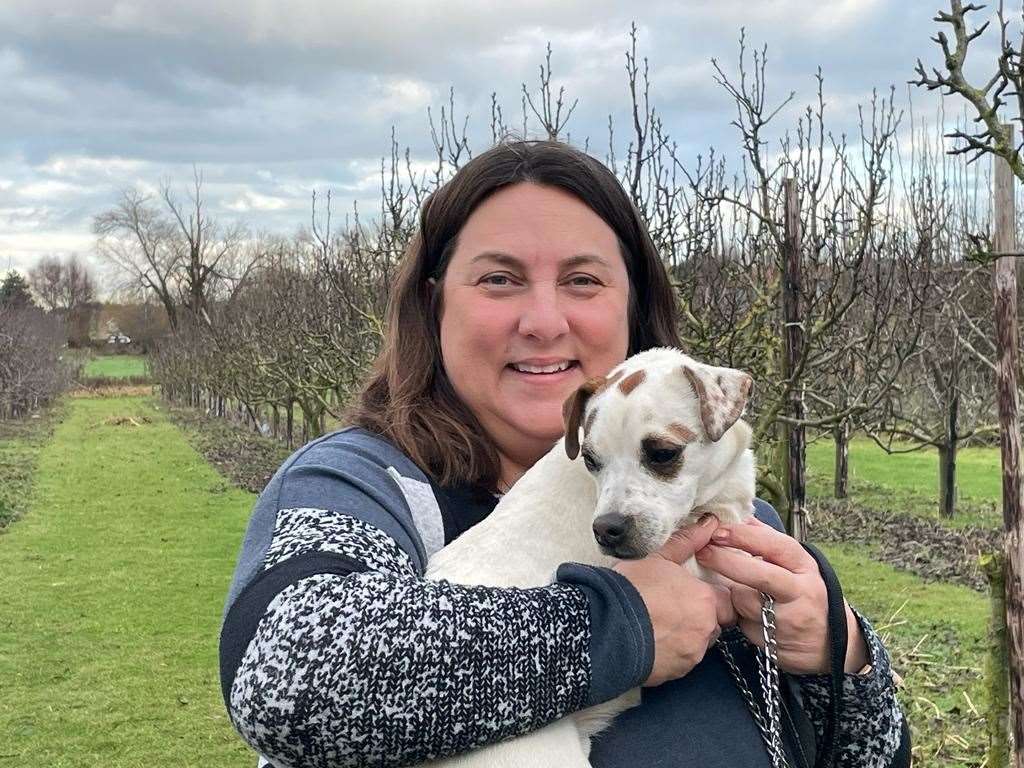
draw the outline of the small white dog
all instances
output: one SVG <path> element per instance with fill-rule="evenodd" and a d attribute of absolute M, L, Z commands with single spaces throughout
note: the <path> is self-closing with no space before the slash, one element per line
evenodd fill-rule
<path fill-rule="evenodd" d="M 548 584 L 557 566 L 568 561 L 608 566 L 617 559 L 642 557 L 662 546 L 676 529 L 695 521 L 703 513 L 712 512 L 723 522 L 739 522 L 751 516 L 755 487 L 755 468 L 748 425 L 739 420 L 753 384 L 750 376 L 737 370 L 704 365 L 675 350 L 662 348 L 639 353 L 623 362 L 606 378 L 587 381 L 565 404 L 566 437 L 517 481 L 489 516 L 436 554 L 428 565 L 427 577 L 467 584 L 532 587 Z M 590 738 L 606 727 L 617 714 L 639 703 L 639 689 L 528 734 L 430 764 L 450 768 L 568 768 L 588 766 Z M 687 565 L 700 575 L 701 570 L 692 559 Z"/>

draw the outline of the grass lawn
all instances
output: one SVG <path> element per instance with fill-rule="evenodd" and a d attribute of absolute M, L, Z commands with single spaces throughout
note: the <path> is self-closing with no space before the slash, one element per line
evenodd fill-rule
<path fill-rule="evenodd" d="M 145 357 L 141 355 L 113 355 L 109 356 L 98 356 L 90 358 L 84 369 L 84 376 L 89 377 L 119 378 L 144 377 L 149 375 L 148 369 Z"/>
<path fill-rule="evenodd" d="M 849 494 L 861 505 L 869 508 L 916 514 L 938 519 L 938 454 L 935 449 L 890 456 L 867 438 L 856 438 L 850 442 L 849 459 Z M 998 448 L 971 447 L 959 450 L 957 459 L 958 509 L 950 525 L 1002 526 L 1000 456 Z M 834 443 L 826 438 L 807 446 L 808 497 L 831 498 L 833 493 L 834 461 Z"/>
<path fill-rule="evenodd" d="M 848 600 L 862 612 L 882 635 L 898 673 L 905 679 L 899 697 L 913 729 L 915 765 L 975 768 L 981 764 L 987 744 L 982 717 L 987 706 L 982 686 L 983 655 L 989 608 L 987 597 L 966 587 L 924 582 L 918 577 L 872 560 L 867 549 L 848 545 L 822 547 L 839 576 Z"/>
<path fill-rule="evenodd" d="M 0 537 L 0 729 L 0 766 L 99 767 L 253 766 L 255 762 L 229 724 L 221 698 L 217 666 L 217 638 L 222 604 L 253 497 L 228 486 L 188 445 L 182 436 L 149 401 L 137 398 L 71 399 L 66 418 L 41 452 L 30 510 Z"/>

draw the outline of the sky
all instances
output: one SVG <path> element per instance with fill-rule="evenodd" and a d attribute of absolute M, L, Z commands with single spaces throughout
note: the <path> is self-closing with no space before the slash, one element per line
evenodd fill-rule
<path fill-rule="evenodd" d="M 713 78 L 712 57 L 735 74 L 740 28 L 753 48 L 768 45 L 768 100 L 776 103 L 795 90 L 795 100 L 776 120 L 775 141 L 815 96 L 814 74 L 820 65 L 824 74 L 828 124 L 836 131 L 855 129 L 857 105 L 893 84 L 904 107 L 916 59 L 938 66 L 940 53 L 929 38 L 940 27 L 931 19 L 947 0 L 679 0 L 630 3 L 601 0 L 520 0 L 516 4 L 479 0 L 254 0 L 244 3 L 216 0 L 0 0 L 0 268 L 28 269 L 40 256 L 76 253 L 103 269 L 95 254 L 92 218 L 115 204 L 121 190 L 133 186 L 154 194 L 165 181 L 184 198 L 195 167 L 202 173 L 209 212 L 221 222 L 242 222 L 254 230 L 290 234 L 309 221 L 311 193 L 331 191 L 337 206 L 371 212 L 377 208 L 380 158 L 390 151 L 391 130 L 415 160 L 430 161 L 432 154 L 427 109 L 436 115 L 454 87 L 456 113 L 467 118 L 471 144 L 478 152 L 489 143 L 491 94 L 495 92 L 509 123 L 520 124 L 522 83 L 535 92 L 547 44 L 552 45 L 553 84 L 579 103 L 568 126 L 574 144 L 586 139 L 600 158 L 607 148 L 609 114 L 621 135 L 626 134 L 629 100 L 625 64 L 631 22 L 638 26 L 638 53 L 649 60 L 652 100 L 686 163 L 711 146 L 731 157 L 740 155 L 733 103 Z M 914 88 L 912 110 L 934 117 L 939 96 Z M 976 54 L 985 59 L 984 37 Z"/>

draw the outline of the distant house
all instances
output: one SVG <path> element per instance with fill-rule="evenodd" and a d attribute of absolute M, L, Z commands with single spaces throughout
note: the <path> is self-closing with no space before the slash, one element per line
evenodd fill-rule
<path fill-rule="evenodd" d="M 108 345 L 131 344 L 131 338 L 122 332 L 114 319 L 107 317 L 101 323 L 97 323 L 98 327 L 90 334 L 91 339 L 98 342 L 105 341 Z"/>
<path fill-rule="evenodd" d="M 102 306 L 93 316 L 89 336 L 91 341 L 99 343 L 108 341 L 110 337 L 121 333 L 120 329 L 117 323 L 106 310 Z"/>

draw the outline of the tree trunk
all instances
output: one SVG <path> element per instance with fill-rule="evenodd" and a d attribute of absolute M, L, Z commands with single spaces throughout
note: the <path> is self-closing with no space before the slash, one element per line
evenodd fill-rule
<path fill-rule="evenodd" d="M 801 296 L 801 244 L 800 215 L 795 178 L 783 179 L 785 198 L 785 247 L 782 256 L 782 311 L 784 350 L 783 361 L 783 377 L 788 379 L 798 367 L 803 355 L 803 314 Z M 789 502 L 787 531 L 799 541 L 806 539 L 805 496 L 805 435 L 803 426 L 782 425 L 785 436 L 785 484 Z M 793 382 L 789 397 L 788 415 L 796 419 L 804 418 L 803 389 L 802 382 Z"/>
<path fill-rule="evenodd" d="M 955 439 L 939 446 L 939 510 L 941 515 L 946 518 L 952 518 L 955 514 L 957 490 L 956 481 L 957 442 Z"/>
<path fill-rule="evenodd" d="M 833 433 L 835 448 L 834 487 L 834 498 L 839 499 L 844 499 L 848 497 L 849 449 L 849 423 L 844 420 L 834 428 Z"/>
<path fill-rule="evenodd" d="M 289 400 L 286 404 L 286 439 L 288 448 L 294 448 L 294 402 Z"/>

